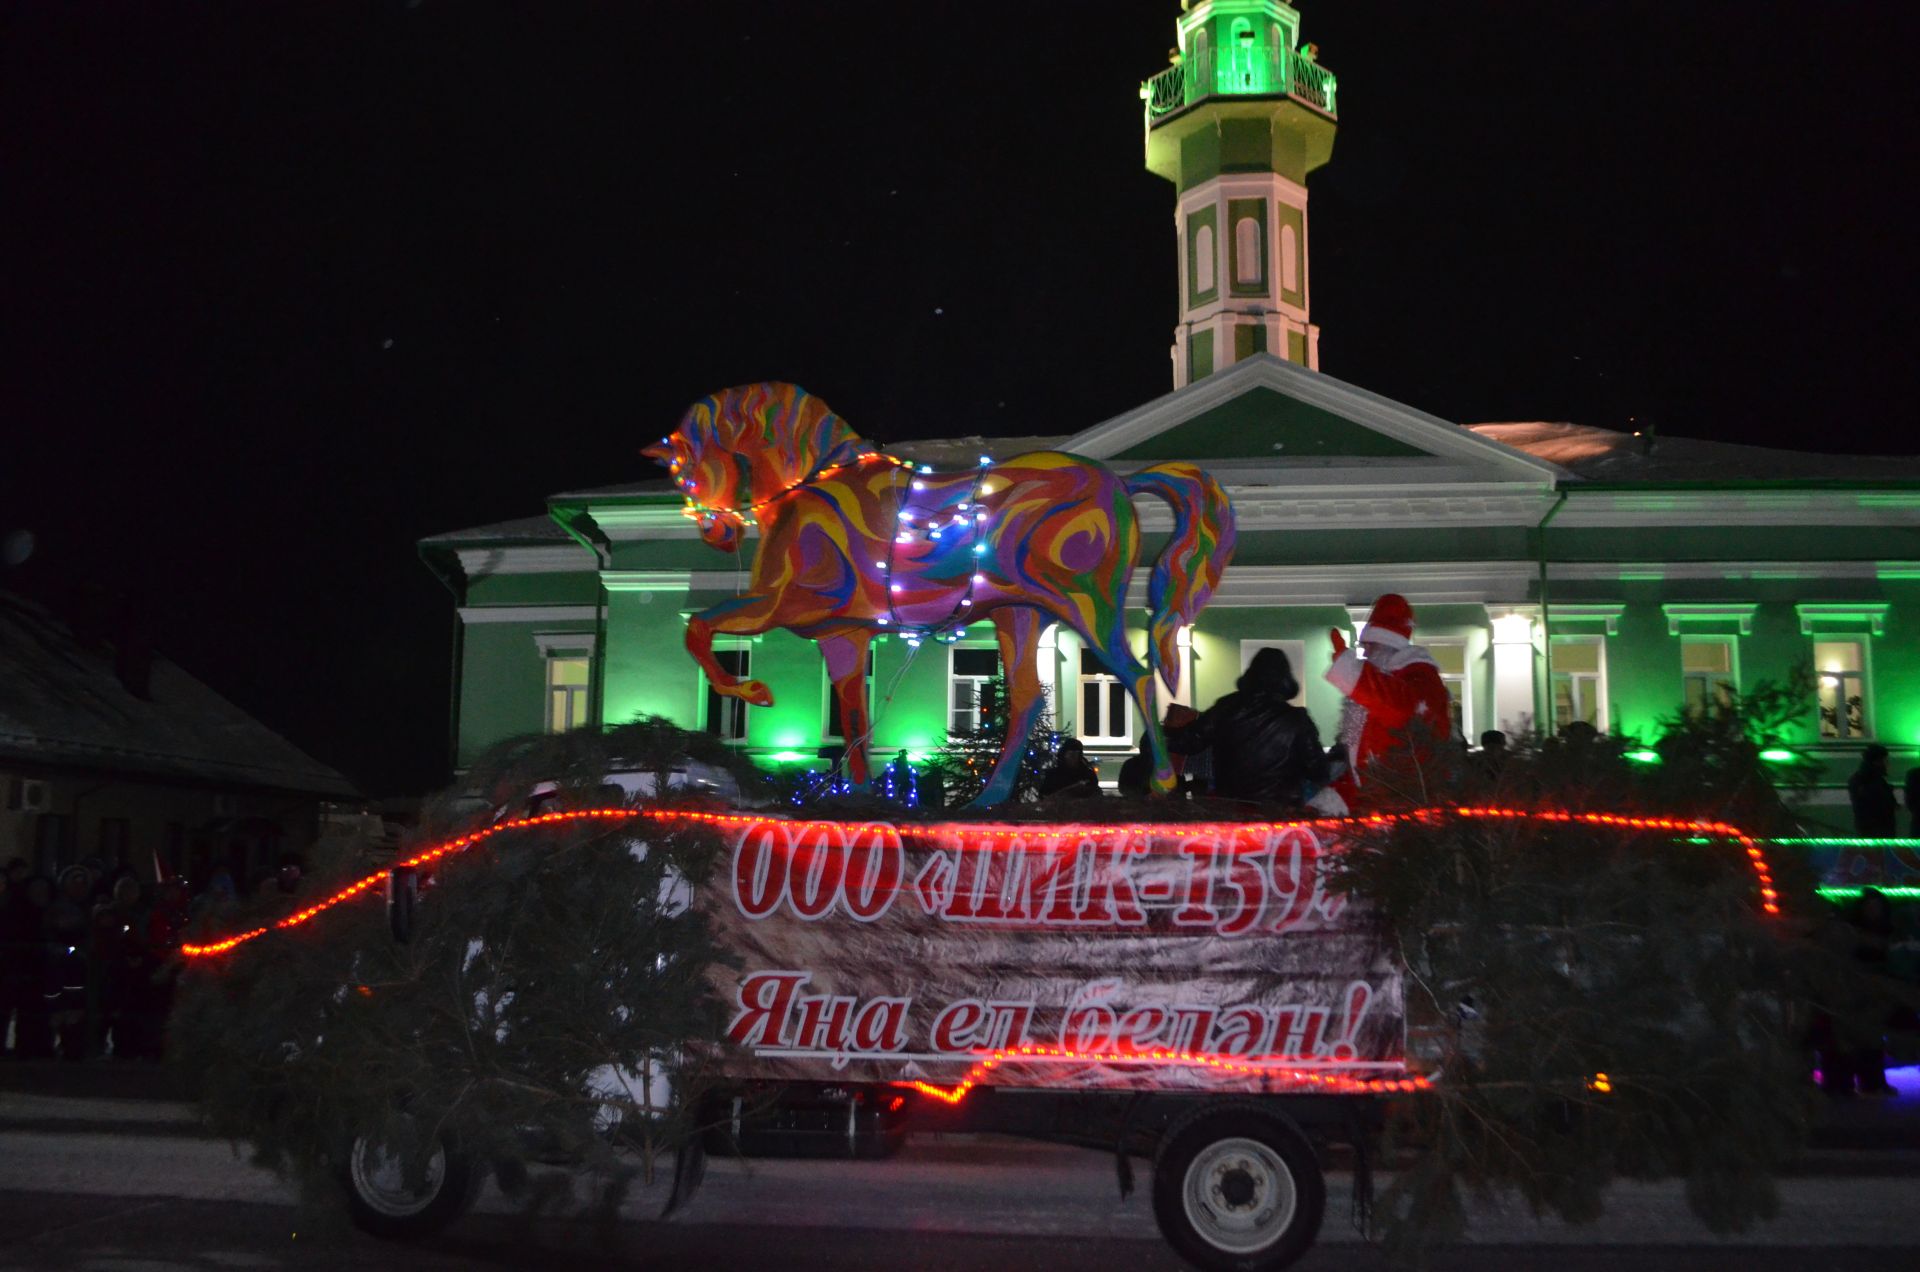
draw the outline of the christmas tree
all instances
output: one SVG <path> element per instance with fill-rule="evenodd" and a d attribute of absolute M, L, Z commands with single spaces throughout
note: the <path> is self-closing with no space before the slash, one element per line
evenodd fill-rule
<path fill-rule="evenodd" d="M 981 685 L 977 728 L 967 731 L 950 733 L 947 743 L 927 766 L 942 787 L 947 808 L 965 805 L 982 791 L 1004 748 L 1010 723 L 1009 701 L 1004 676 L 996 676 Z M 1018 774 L 1010 802 L 1022 803 L 1037 800 L 1040 782 L 1054 762 L 1062 736 L 1054 730 L 1051 692 L 1043 690 L 1043 702 L 1024 744 Z"/>

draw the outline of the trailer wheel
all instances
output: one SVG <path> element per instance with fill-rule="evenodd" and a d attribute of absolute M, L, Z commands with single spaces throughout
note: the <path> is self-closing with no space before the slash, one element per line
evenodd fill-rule
<path fill-rule="evenodd" d="M 410 1186 L 399 1158 L 362 1135 L 356 1136 L 339 1171 L 346 1192 L 351 1216 L 356 1226 L 372 1235 L 391 1240 L 415 1240 L 438 1233 L 459 1217 L 469 1205 L 477 1178 L 470 1159 L 449 1136 L 443 1135 L 427 1160 L 420 1186 Z"/>
<path fill-rule="evenodd" d="M 1311 1146 L 1293 1125 L 1253 1104 L 1235 1104 L 1210 1109 L 1173 1128 L 1163 1140 L 1154 1165 L 1153 1198 L 1156 1219 L 1163 1236 L 1185 1259 L 1208 1272 L 1267 1272 L 1290 1265 L 1311 1247 L 1321 1226 L 1325 1202 L 1325 1181 Z"/>

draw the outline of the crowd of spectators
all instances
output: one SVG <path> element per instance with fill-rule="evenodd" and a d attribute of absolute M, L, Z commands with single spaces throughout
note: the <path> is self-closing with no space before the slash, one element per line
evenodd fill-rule
<path fill-rule="evenodd" d="M 0 875 L 0 1052 L 11 1058 L 80 1060 L 104 1056 L 119 1060 L 158 1059 L 181 965 L 179 946 L 191 922 L 233 907 L 238 895 L 230 870 L 215 868 L 196 895 L 182 880 L 144 881 L 129 867 L 110 868 L 96 859 L 63 868 L 56 877 L 33 873 L 29 862 L 15 858 Z M 297 867 L 285 867 L 262 882 L 263 887 L 292 892 L 300 879 Z"/>

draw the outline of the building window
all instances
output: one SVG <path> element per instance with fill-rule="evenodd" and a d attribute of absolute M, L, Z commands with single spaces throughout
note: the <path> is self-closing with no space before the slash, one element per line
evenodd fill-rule
<path fill-rule="evenodd" d="M 1734 640 L 1730 637 L 1684 637 L 1681 648 L 1684 706 L 1691 711 L 1705 710 L 1710 703 L 1725 704 L 1738 687 Z"/>
<path fill-rule="evenodd" d="M 1217 266 L 1213 225 L 1202 222 L 1194 231 L 1193 265 L 1194 275 L 1193 293 L 1198 297 L 1206 297 L 1215 290 Z"/>
<path fill-rule="evenodd" d="M 1093 743 L 1131 743 L 1133 738 L 1132 704 L 1124 686 L 1118 678 L 1112 675 L 1092 652 L 1083 648 L 1080 653 L 1078 737 L 1083 741 Z"/>
<path fill-rule="evenodd" d="M 740 741 L 746 739 L 749 705 L 742 699 L 722 695 L 708 682 L 706 688 L 705 731 L 730 741 Z M 721 668 L 734 677 L 744 680 L 750 676 L 750 649 L 746 647 L 714 649 L 714 656 Z"/>
<path fill-rule="evenodd" d="M 972 733 L 985 726 L 988 710 L 988 688 L 992 679 L 1000 674 L 998 649 L 954 647 L 950 652 L 950 703 L 949 734 L 955 736 Z"/>
<path fill-rule="evenodd" d="M 1427 648 L 1438 665 L 1441 677 L 1449 695 L 1452 736 L 1457 739 L 1471 739 L 1471 685 L 1465 645 L 1461 643 L 1428 643 Z"/>
<path fill-rule="evenodd" d="M 590 674 L 590 659 L 583 655 L 558 655 L 547 658 L 547 729 L 549 733 L 560 733 L 588 724 L 588 690 Z"/>
<path fill-rule="evenodd" d="M 76 822 L 70 814 L 42 813 L 36 816 L 34 830 L 35 838 L 34 857 L 37 873 L 53 875 L 63 866 L 73 861 L 76 855 L 75 848 Z"/>
<path fill-rule="evenodd" d="M 1867 703 L 1868 691 L 1864 642 L 1857 640 L 1821 640 L 1814 643 L 1814 664 L 1818 682 L 1819 728 L 1821 738 L 1845 740 L 1871 737 Z"/>
<path fill-rule="evenodd" d="M 1603 637 L 1556 637 L 1552 640 L 1554 711 L 1554 722 L 1558 728 L 1577 721 L 1586 723 L 1603 732 L 1607 729 L 1605 646 Z"/>
<path fill-rule="evenodd" d="M 1235 282 L 1242 286 L 1257 286 L 1263 283 L 1265 278 L 1261 224 L 1258 218 L 1251 216 L 1242 216 L 1234 224 L 1234 268 Z"/>
<path fill-rule="evenodd" d="M 123 817 L 102 817 L 99 822 L 97 856 L 112 867 L 128 864 L 131 845 L 130 820 Z"/>
<path fill-rule="evenodd" d="M 1299 268 L 1298 235 L 1293 225 L 1283 222 L 1279 230 L 1279 268 L 1281 291 L 1289 293 L 1299 292 Z"/>
<path fill-rule="evenodd" d="M 826 712 L 826 724 L 823 738 L 841 741 L 845 737 L 838 696 L 834 691 L 831 676 L 826 673 L 823 666 L 823 676 L 825 684 Z M 870 645 L 867 651 L 864 686 L 870 726 L 872 721 L 873 683 L 874 671 L 874 648 Z"/>

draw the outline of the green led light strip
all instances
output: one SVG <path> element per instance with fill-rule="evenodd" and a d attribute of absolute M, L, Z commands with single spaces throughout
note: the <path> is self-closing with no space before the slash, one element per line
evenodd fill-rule
<path fill-rule="evenodd" d="M 1765 843 L 1787 846 L 1880 848 L 1920 848 L 1920 838 L 1903 837 L 1782 837 L 1760 840 Z"/>
<path fill-rule="evenodd" d="M 1863 891 L 1863 886 L 1848 886 L 1828 885 L 1816 889 L 1819 895 L 1830 900 L 1859 898 Z M 1901 899 L 1920 898 L 1920 886 L 1883 886 L 1873 885 L 1878 892 L 1887 897 Z"/>

